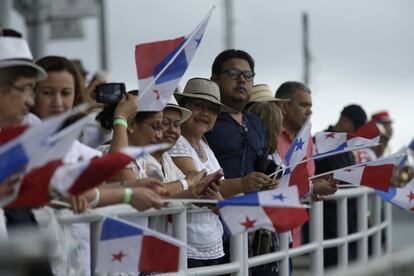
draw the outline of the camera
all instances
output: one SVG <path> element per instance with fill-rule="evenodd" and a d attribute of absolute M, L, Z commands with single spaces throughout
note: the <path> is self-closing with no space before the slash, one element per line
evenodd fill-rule
<path fill-rule="evenodd" d="M 274 161 L 267 158 L 267 156 L 261 155 L 255 159 L 253 166 L 255 171 L 263 173 L 267 175 L 269 175 L 282 168 L 281 166 L 277 165 Z M 277 175 L 275 179 L 277 179 L 281 177 L 282 176 L 282 172 L 280 171 Z"/>
<path fill-rule="evenodd" d="M 116 104 L 121 101 L 122 98 L 126 93 L 125 83 L 106 83 L 105 84 L 101 84 L 96 86 L 95 90 L 96 100 L 99 103 L 110 104 Z"/>

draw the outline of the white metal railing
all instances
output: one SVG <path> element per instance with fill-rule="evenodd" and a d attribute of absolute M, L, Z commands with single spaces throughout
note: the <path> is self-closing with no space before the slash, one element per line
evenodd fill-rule
<path fill-rule="evenodd" d="M 187 269 L 186 250 L 180 250 L 180 257 L 179 272 L 173 275 L 215 275 L 227 273 L 239 276 L 248 274 L 248 268 L 276 261 L 280 262 L 280 270 L 279 275 L 284 276 L 289 275 L 289 258 L 309 254 L 311 259 L 309 275 L 324 275 L 323 252 L 324 248 L 338 247 L 338 267 L 343 269 L 348 267 L 348 246 L 350 242 L 356 241 L 358 254 L 357 261 L 361 263 L 368 263 L 368 237 L 373 236 L 373 254 L 370 258 L 374 259 L 391 252 L 391 209 L 390 205 L 381 201 L 372 189 L 361 187 L 349 189 L 340 189 L 335 194 L 324 200 L 337 200 L 337 214 L 338 238 L 323 240 L 323 202 L 313 202 L 310 211 L 310 242 L 299 247 L 290 249 L 288 242 L 288 233 L 279 234 L 280 250 L 276 252 L 248 258 L 247 241 L 247 234 L 243 233 L 236 236 L 232 236 L 230 240 L 230 263 L 207 267 Z M 165 215 L 170 213 L 173 217 L 173 236 L 186 242 L 186 207 L 174 207 L 157 211 L 151 210 L 139 213 L 127 205 L 117 205 L 108 207 L 95 209 L 93 213 L 81 215 L 61 215 L 57 217 L 60 224 L 89 222 L 91 227 L 91 266 L 95 266 L 96 247 L 99 233 L 98 224 L 103 214 L 123 218 Z M 347 198 L 356 198 L 358 211 L 357 233 L 347 234 Z M 372 226 L 368 228 L 368 200 L 369 196 L 373 201 L 372 210 L 374 221 Z M 384 251 L 381 245 L 381 233 L 384 229 L 387 237 Z M 385 216 L 380 216 L 383 210 Z"/>
<path fill-rule="evenodd" d="M 330 270 L 326 275 L 329 276 L 394 276 L 409 276 L 414 275 L 414 247 L 411 247 L 404 250 L 387 255 L 373 260 L 366 263 L 358 263 L 353 266 L 346 269 L 339 268 L 339 269 Z"/>

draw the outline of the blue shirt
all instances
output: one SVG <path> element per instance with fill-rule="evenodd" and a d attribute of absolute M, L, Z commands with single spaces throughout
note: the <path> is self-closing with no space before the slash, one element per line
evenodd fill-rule
<path fill-rule="evenodd" d="M 209 145 L 210 146 L 224 171 L 225 177 L 229 179 L 245 176 L 254 170 L 254 162 L 258 155 L 267 155 L 267 138 L 265 129 L 261 120 L 253 113 L 246 111 L 242 111 L 243 115 L 243 127 L 227 113 L 219 113 L 216 123 L 213 129 L 205 135 Z"/>

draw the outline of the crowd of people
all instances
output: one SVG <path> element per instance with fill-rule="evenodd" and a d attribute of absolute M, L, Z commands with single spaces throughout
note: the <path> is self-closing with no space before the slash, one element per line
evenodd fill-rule
<path fill-rule="evenodd" d="M 255 71 L 255 60 L 245 51 L 232 49 L 224 50 L 214 59 L 210 78 L 193 78 L 187 81 L 182 93 L 175 93 L 161 112 L 147 112 L 137 111 L 137 90 L 129 91 L 116 104 L 103 104 L 96 101 L 95 88 L 104 82 L 99 80 L 86 84 L 84 70 L 68 59 L 60 56 L 45 56 L 33 62 L 27 43 L 18 32 L 8 29 L 0 29 L 0 129 L 22 125 L 34 125 L 49 117 L 61 114 L 84 102 L 90 103 L 90 111 L 83 115 L 92 118 L 87 128 L 99 137 L 99 143 L 94 139 L 86 139 L 87 131 L 74 143 L 64 159 L 64 163 L 73 163 L 119 150 L 127 146 L 143 146 L 167 142 L 171 147 L 133 161 L 111 180 L 76 197 L 58 199 L 68 202 L 76 213 L 81 213 L 88 209 L 122 203 L 128 204 L 140 211 L 152 208 L 165 208 L 162 198 L 192 198 L 221 199 L 277 187 L 279 180 L 269 177 L 268 162 L 283 167 L 283 160 L 292 142 L 304 124 L 312 116 L 312 92 L 304 83 L 293 81 L 284 82 L 274 93 L 266 84 L 254 85 Z M 208 204 L 198 204 L 191 207 L 203 211 L 187 213 L 187 243 L 197 251 L 188 250 L 188 268 L 226 263 L 230 260 L 229 233 L 220 219 L 218 207 Z M 387 112 L 380 112 L 371 117 L 379 126 L 381 133 L 381 144 L 376 148 L 344 153 L 316 161 L 309 161 L 307 165 L 309 176 L 378 158 L 387 153 L 387 145 L 392 135 L 392 121 Z M 344 107 L 336 124 L 328 127 L 328 131 L 353 133 L 369 119 L 361 106 L 353 104 Z M 252 233 L 249 242 L 249 254 L 267 253 L 278 250 L 278 234 L 264 229 Z M 325 196 L 334 194 L 341 184 L 330 176 L 312 179 L 310 191 L 306 196 L 312 200 L 323 200 Z M 7 228 L 28 224 L 37 225 L 30 208 L 3 209 Z M 130 219 L 135 223 L 144 225 L 163 233 L 171 234 L 171 225 L 166 215 L 148 218 Z M 335 206 L 329 206 L 324 209 L 325 238 L 337 237 Z M 251 270 L 252 275 L 278 275 L 278 263 L 270 263 Z M 0 198 L 13 192 L 19 176 L 12 176 L 0 184 Z M 291 230 L 290 241 L 292 247 L 300 245 L 302 236 L 306 240 L 307 226 Z M 348 205 L 348 226 L 351 233 L 356 230 L 356 202 L 350 201 Z M 85 239 L 85 247 L 88 247 L 88 227 L 84 225 L 73 225 L 74 234 Z M 325 253 L 325 266 L 336 265 L 336 249 L 327 249 Z M 45 264 L 39 275 L 52 275 L 51 267 Z M 356 258 L 356 247 L 351 243 L 349 251 L 349 259 Z M 308 153 L 312 155 L 313 145 L 309 142 Z M 221 178 L 210 185 L 213 176 Z M 263 244 L 264 235 L 268 244 Z"/>

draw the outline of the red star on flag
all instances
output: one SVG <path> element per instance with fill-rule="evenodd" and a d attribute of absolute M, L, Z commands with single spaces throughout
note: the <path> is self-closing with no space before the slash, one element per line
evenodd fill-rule
<path fill-rule="evenodd" d="M 124 254 L 122 250 L 120 252 L 116 254 L 112 254 L 112 258 L 111 262 L 115 261 L 119 261 L 120 263 L 122 262 L 122 258 L 128 255 Z"/>
<path fill-rule="evenodd" d="M 414 192 L 413 194 L 412 190 L 410 190 L 410 194 L 408 195 L 407 196 L 409 200 L 410 203 L 413 199 L 414 201 Z"/>
<path fill-rule="evenodd" d="M 335 133 L 330 133 L 325 135 L 325 139 L 326 139 L 330 138 L 335 139 Z"/>
<path fill-rule="evenodd" d="M 254 224 L 257 221 L 255 220 L 250 220 L 247 215 L 246 218 L 245 222 L 239 223 L 245 227 L 245 229 L 253 228 Z"/>

